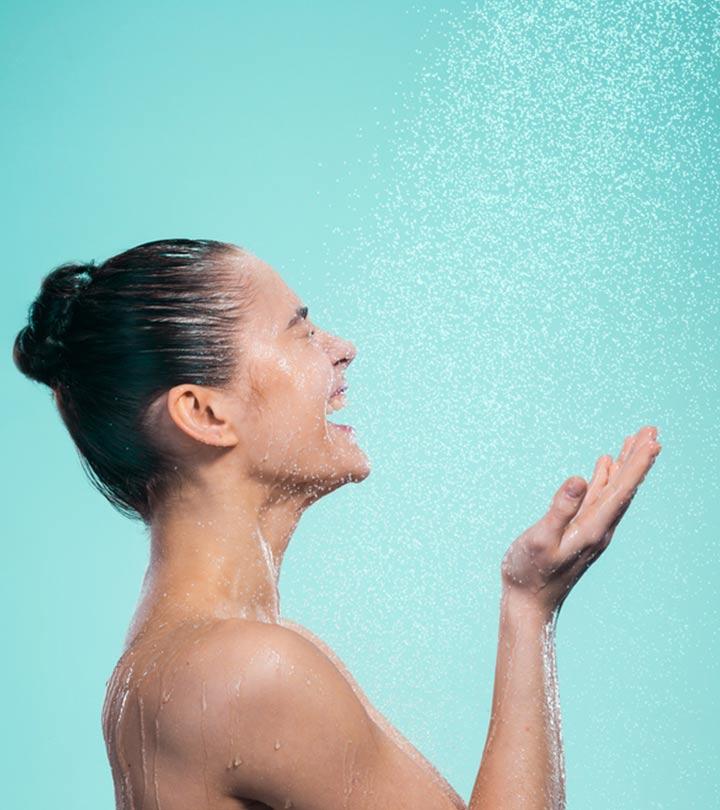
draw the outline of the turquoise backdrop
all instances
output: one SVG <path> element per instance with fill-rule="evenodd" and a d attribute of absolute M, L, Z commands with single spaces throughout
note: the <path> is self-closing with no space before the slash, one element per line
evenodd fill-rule
<path fill-rule="evenodd" d="M 5 0 L 0 9 L 1 216 L 3 227 L 2 378 L 9 408 L 2 423 L 4 523 L 2 718 L 3 808 L 109 810 L 115 805 L 99 720 L 103 696 L 139 592 L 148 550 L 142 526 L 119 516 L 88 483 L 47 390 L 24 379 L 11 364 L 11 345 L 43 276 L 62 261 L 102 259 L 141 242 L 166 237 L 217 238 L 243 245 L 272 264 L 304 300 L 316 322 L 353 340 L 360 352 L 348 373 L 351 392 L 343 421 L 354 424 L 374 468 L 365 483 L 341 489 L 309 510 L 293 537 L 281 574 L 282 611 L 330 642 L 380 710 L 428 757 L 467 800 L 477 772 L 489 718 L 497 633 L 500 558 L 511 541 L 544 513 L 556 488 L 571 474 L 589 476 L 599 454 L 617 454 L 624 437 L 645 424 L 658 425 L 663 450 L 607 550 L 575 588 L 558 618 L 558 661 L 570 809 L 716 808 L 720 789 L 718 610 L 719 548 L 718 311 L 719 20 L 716 2 L 405 2 L 24 2 Z"/>

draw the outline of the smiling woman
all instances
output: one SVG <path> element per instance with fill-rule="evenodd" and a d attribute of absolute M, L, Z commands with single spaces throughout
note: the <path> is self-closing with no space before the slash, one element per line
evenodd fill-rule
<path fill-rule="evenodd" d="M 14 349 L 15 364 L 28 376 L 52 387 L 62 417 L 79 450 L 90 479 L 122 513 L 149 521 L 155 505 L 180 488 L 193 471 L 175 440 L 163 441 L 167 432 L 157 421 L 163 396 L 179 381 L 233 391 L 238 403 L 254 414 L 269 394 L 259 376 L 271 374 L 260 358 L 272 357 L 283 378 L 276 385 L 303 379 L 303 389 L 294 396 L 309 397 L 314 372 L 318 383 L 334 391 L 339 365 L 327 363 L 328 353 L 346 353 L 346 364 L 354 355 L 354 347 L 308 325 L 306 306 L 297 314 L 297 298 L 271 268 L 238 246 L 207 240 L 175 239 L 144 243 L 100 264 L 64 264 L 47 276 L 30 312 L 29 323 L 17 337 Z M 288 312 L 294 312 L 287 336 L 278 330 Z M 311 334 L 315 344 L 302 349 L 295 339 Z M 323 374 L 317 368 L 317 358 L 324 357 Z M 306 367 L 297 369 L 301 352 Z M 243 335 L 254 336 L 245 346 Z"/>
<path fill-rule="evenodd" d="M 119 810 L 271 807 L 316 810 L 447 810 L 466 807 L 462 799 L 425 758 L 375 709 L 335 654 L 302 626 L 281 618 L 278 588 L 280 563 L 305 508 L 346 483 L 364 481 L 371 468 L 351 429 L 326 418 L 345 404 L 346 370 L 356 355 L 354 344 L 309 322 L 308 309 L 270 266 L 238 246 L 214 241 L 175 239 L 145 243 L 97 265 L 61 265 L 47 276 L 14 345 L 14 359 L 21 372 L 52 387 L 61 413 L 95 485 L 122 512 L 142 519 L 150 530 L 150 562 L 124 647 L 108 683 L 101 719 Z M 559 489 L 547 514 L 514 542 L 502 562 L 503 598 L 492 718 L 470 808 L 541 810 L 563 806 L 564 788 L 552 634 L 557 613 L 571 587 L 603 549 L 660 449 L 655 428 L 649 426 L 626 440 L 619 458 L 600 457 L 590 484 L 575 476 Z"/>

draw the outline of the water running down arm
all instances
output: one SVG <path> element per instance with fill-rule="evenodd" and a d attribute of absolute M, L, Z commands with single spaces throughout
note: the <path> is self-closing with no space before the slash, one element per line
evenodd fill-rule
<path fill-rule="evenodd" d="M 565 780 L 556 664 L 555 633 L 557 618 L 564 599 L 587 568 L 607 548 L 616 527 L 662 447 L 656 442 L 657 430 L 649 425 L 626 439 L 617 461 L 606 455 L 598 459 L 590 485 L 577 476 L 567 480 L 557 492 L 548 513 L 514 542 L 502 562 L 502 593 L 498 647 L 491 718 L 481 763 L 467 810 L 562 810 L 565 806 Z M 571 484 L 576 484 L 576 496 L 567 493 Z"/>
<path fill-rule="evenodd" d="M 498 643 L 491 717 L 481 764 L 468 808 L 472 810 L 482 810 L 486 808 L 536 810 L 559 810 L 565 806 L 564 770 L 561 731 L 561 721 L 555 657 L 555 630 L 557 614 L 545 615 L 533 606 L 516 599 L 514 593 L 504 590 L 501 603 Z"/>

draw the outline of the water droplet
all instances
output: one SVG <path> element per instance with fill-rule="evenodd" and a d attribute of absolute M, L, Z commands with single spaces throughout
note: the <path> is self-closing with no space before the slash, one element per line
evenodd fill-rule
<path fill-rule="evenodd" d="M 281 745 L 279 740 L 277 740 L 274 745 L 274 749 L 278 751 Z"/>

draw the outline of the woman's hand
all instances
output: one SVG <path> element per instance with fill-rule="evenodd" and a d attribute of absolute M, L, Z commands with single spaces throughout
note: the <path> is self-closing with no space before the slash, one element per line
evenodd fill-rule
<path fill-rule="evenodd" d="M 619 522 L 662 447 L 657 441 L 657 427 L 647 426 L 626 438 L 616 462 L 607 454 L 597 460 L 590 485 L 577 475 L 567 479 L 555 495 L 550 508 L 544 517 L 516 539 L 505 554 L 501 567 L 503 586 L 517 599 L 551 613 L 558 610 L 568 593 L 587 568 L 607 547 Z M 568 494 L 573 489 L 576 495 Z"/>

